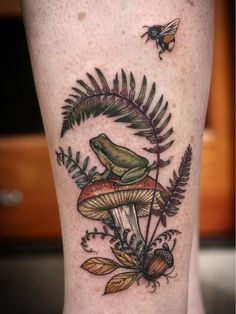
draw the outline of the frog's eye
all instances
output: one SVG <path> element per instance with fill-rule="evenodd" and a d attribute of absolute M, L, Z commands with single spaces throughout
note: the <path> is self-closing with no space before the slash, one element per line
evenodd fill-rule
<path fill-rule="evenodd" d="M 100 148 L 100 145 L 96 142 L 94 143 L 93 144 L 95 148 Z"/>

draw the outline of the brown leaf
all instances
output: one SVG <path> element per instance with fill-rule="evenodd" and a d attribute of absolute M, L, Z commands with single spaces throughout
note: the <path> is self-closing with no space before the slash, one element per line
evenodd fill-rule
<path fill-rule="evenodd" d="M 135 259 L 133 257 L 122 251 L 114 248 L 112 248 L 112 251 L 113 253 L 120 262 L 124 265 L 131 268 L 139 268 L 139 266 Z"/>
<path fill-rule="evenodd" d="M 81 266 L 84 269 L 93 274 L 98 275 L 105 275 L 110 273 L 118 268 L 119 268 L 119 264 L 112 260 L 106 258 L 102 258 L 98 257 L 99 258 L 91 258 L 85 261 Z"/>
<path fill-rule="evenodd" d="M 107 284 L 105 290 L 104 294 L 114 293 L 117 292 L 128 289 L 134 282 L 137 278 L 139 273 L 137 272 L 127 272 L 125 273 L 121 273 L 112 277 Z"/>

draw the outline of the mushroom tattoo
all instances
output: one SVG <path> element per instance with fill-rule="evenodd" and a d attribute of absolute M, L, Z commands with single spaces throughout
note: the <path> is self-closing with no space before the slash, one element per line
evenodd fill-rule
<path fill-rule="evenodd" d="M 146 152 L 145 156 L 149 154 L 155 157 L 155 161 L 151 162 L 147 159 L 129 148 L 117 144 L 115 135 L 102 133 L 89 140 L 89 144 L 98 161 L 104 168 L 103 173 L 98 173 L 95 166 L 89 168 L 89 155 L 83 161 L 79 151 L 74 154 L 71 147 L 65 149 L 61 147 L 55 152 L 58 164 L 65 167 L 72 179 L 81 191 L 77 203 L 78 213 L 86 219 L 97 221 L 95 225 L 100 225 L 101 229 L 95 228 L 91 231 L 87 230 L 81 238 L 81 247 L 88 254 L 94 254 L 82 263 L 81 268 L 91 274 L 98 276 L 104 276 L 113 272 L 117 272 L 106 284 L 104 294 L 110 294 L 126 290 L 136 282 L 140 286 L 142 282 L 146 282 L 150 292 L 155 292 L 163 277 L 169 284 L 169 279 L 176 277 L 171 275 L 175 269 L 175 261 L 174 252 L 180 231 L 175 229 L 167 229 L 167 220 L 177 214 L 184 199 L 185 189 L 189 179 L 192 156 L 192 147 L 188 145 L 180 163 L 179 169 L 173 172 L 173 178 L 169 179 L 170 184 L 164 188 L 160 181 L 161 169 L 171 163 L 173 156 L 165 160 L 161 158 L 163 153 L 169 149 L 175 141 L 171 139 L 174 130 L 169 125 L 172 116 L 168 111 L 168 102 L 164 102 L 162 95 L 155 103 L 156 84 L 152 84 L 150 91 L 147 96 L 147 80 L 144 75 L 139 93 L 135 92 L 136 84 L 132 72 L 128 79 L 125 72 L 121 70 L 121 78 L 116 74 L 111 88 L 101 70 L 96 68 L 98 79 L 88 73 L 89 84 L 81 80 L 77 81 L 80 86 L 73 87 L 74 94 L 65 100 L 66 104 L 63 108 L 63 120 L 61 132 L 61 137 L 76 124 L 80 125 L 87 119 L 98 118 L 101 114 L 136 131 L 133 136 L 140 136 L 146 139 L 148 147 L 143 148 Z M 110 256 L 106 257 L 97 256 L 98 252 L 92 244 L 94 239 L 98 239 L 111 248 Z M 143 219 L 142 231 L 140 227 L 140 219 Z M 162 225 L 162 233 L 158 232 Z"/>
<path fill-rule="evenodd" d="M 77 206 L 79 212 L 84 216 L 91 219 L 103 221 L 109 220 L 114 223 L 114 227 L 119 233 L 121 241 L 125 245 L 127 240 L 130 244 L 130 248 L 138 254 L 141 254 L 145 244 L 143 237 L 140 230 L 138 219 L 146 216 L 149 214 L 151 202 L 153 197 L 155 182 L 151 177 L 147 176 L 139 182 L 128 185 L 119 185 L 111 180 L 100 181 L 96 181 L 86 186 L 82 191 L 79 198 Z M 159 183 L 156 192 L 156 198 L 160 198 L 160 191 L 164 191 L 163 187 Z M 153 208 L 159 208 L 157 202 Z"/>

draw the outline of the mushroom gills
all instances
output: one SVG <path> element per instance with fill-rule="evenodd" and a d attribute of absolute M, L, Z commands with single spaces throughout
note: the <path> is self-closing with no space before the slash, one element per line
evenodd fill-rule
<path fill-rule="evenodd" d="M 136 210 L 135 206 L 131 203 L 132 204 L 128 204 L 120 206 L 116 208 L 110 209 L 109 211 L 111 215 L 119 233 L 122 241 L 123 241 L 133 250 L 139 255 L 141 253 L 145 243 L 143 237 L 141 233 Z M 131 240 L 132 237 L 132 242 Z"/>

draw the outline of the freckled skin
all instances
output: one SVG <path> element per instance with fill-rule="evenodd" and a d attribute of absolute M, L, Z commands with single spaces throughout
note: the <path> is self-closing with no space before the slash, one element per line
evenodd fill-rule
<path fill-rule="evenodd" d="M 83 21 L 86 17 L 86 13 L 84 12 L 79 12 L 78 17 L 79 21 Z"/>
<path fill-rule="evenodd" d="M 139 181 L 148 175 L 149 172 L 153 169 L 155 169 L 155 165 L 149 166 L 149 163 L 147 159 L 143 157 L 138 155 L 132 151 L 126 148 L 119 146 L 115 144 L 104 134 L 100 134 L 100 135 L 90 140 L 90 145 L 93 150 L 101 162 L 106 168 L 105 172 L 101 174 L 96 173 L 92 181 L 105 180 L 112 174 L 120 177 L 120 180 L 115 180 L 121 184 L 131 184 Z"/>

